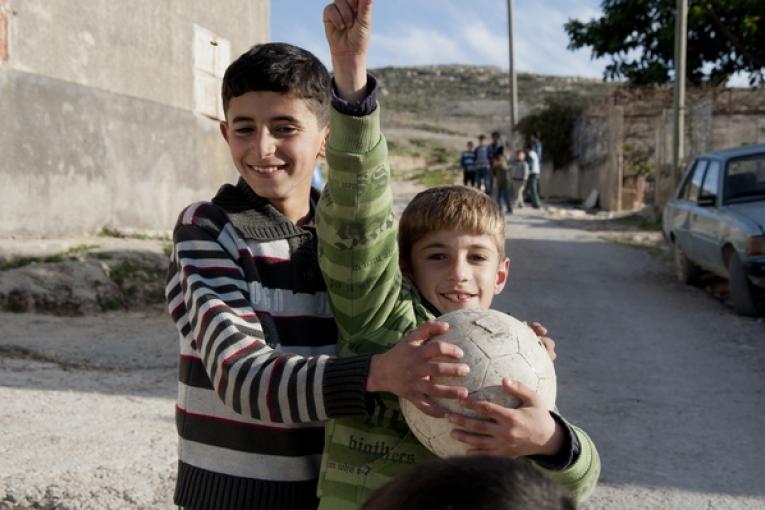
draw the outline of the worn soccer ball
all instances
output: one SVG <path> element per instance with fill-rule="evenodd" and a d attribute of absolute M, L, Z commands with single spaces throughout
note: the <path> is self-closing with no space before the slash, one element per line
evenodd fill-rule
<path fill-rule="evenodd" d="M 540 339 L 526 324 L 506 314 L 494 310 L 476 309 L 464 309 L 442 315 L 438 320 L 449 323 L 449 330 L 437 339 L 460 346 L 464 354 L 462 361 L 470 366 L 470 375 L 460 378 L 434 378 L 435 383 L 467 387 L 471 398 L 490 401 L 506 407 L 515 408 L 521 403 L 502 389 L 502 378 L 507 377 L 536 391 L 545 406 L 551 410 L 555 407 L 556 393 L 556 377 L 553 364 Z M 400 399 L 401 410 L 410 428 L 419 441 L 437 456 L 444 457 L 465 454 L 468 446 L 453 439 L 449 433 L 456 427 L 444 418 L 433 418 L 421 412 L 408 400 Z M 480 418 L 486 418 L 462 407 L 456 399 L 435 399 L 436 403 L 454 413 Z"/>

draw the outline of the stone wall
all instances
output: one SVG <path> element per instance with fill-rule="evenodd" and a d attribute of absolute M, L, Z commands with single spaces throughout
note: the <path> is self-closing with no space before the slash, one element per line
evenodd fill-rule
<path fill-rule="evenodd" d="M 705 88 L 689 89 L 686 102 L 685 135 L 685 155 L 679 173 L 672 170 L 672 139 L 673 127 L 671 86 L 649 88 L 620 88 L 603 101 L 590 107 L 581 117 L 574 128 L 573 143 L 574 163 L 565 168 L 547 172 L 542 178 L 542 186 L 547 196 L 560 196 L 584 200 L 593 189 L 598 190 L 600 207 L 607 210 L 621 210 L 625 205 L 637 207 L 641 201 L 631 196 L 641 191 L 637 188 L 625 190 L 624 186 L 643 186 L 636 180 L 627 177 L 635 170 L 634 161 L 640 163 L 645 176 L 649 181 L 650 195 L 645 196 L 657 210 L 669 199 L 686 164 L 700 153 L 746 144 L 765 143 L 765 89 L 729 89 Z"/>

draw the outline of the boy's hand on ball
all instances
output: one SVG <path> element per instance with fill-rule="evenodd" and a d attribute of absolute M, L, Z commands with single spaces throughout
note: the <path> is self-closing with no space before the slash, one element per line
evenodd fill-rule
<path fill-rule="evenodd" d="M 555 361 L 557 355 L 555 351 L 555 341 L 551 338 L 547 336 L 548 331 L 540 322 L 534 321 L 529 324 L 529 326 L 539 338 L 547 352 L 551 360 Z"/>
<path fill-rule="evenodd" d="M 408 400 L 424 413 L 436 417 L 442 417 L 446 414 L 445 410 L 431 402 L 429 398 L 443 398 L 458 399 L 467 397 L 468 391 L 465 387 L 438 385 L 432 382 L 432 377 L 460 377 L 468 374 L 470 368 L 466 364 L 444 361 L 443 358 L 452 358 L 459 361 L 463 354 L 460 348 L 448 343 L 430 339 L 435 336 L 445 333 L 449 325 L 442 322 L 426 322 L 408 334 L 397 344 L 387 352 L 375 355 L 371 359 L 366 391 L 386 391 Z"/>
<path fill-rule="evenodd" d="M 461 402 L 464 407 L 485 416 L 492 421 L 487 421 L 450 413 L 448 417 L 449 421 L 457 427 L 452 432 L 453 438 L 470 446 L 468 454 L 486 454 L 506 456 L 514 458 L 532 455 L 555 455 L 563 445 L 563 432 L 548 410 L 541 403 L 536 393 L 525 385 L 505 378 L 503 382 L 503 390 L 520 401 L 519 408 L 507 408 L 491 402 L 465 399 Z"/>

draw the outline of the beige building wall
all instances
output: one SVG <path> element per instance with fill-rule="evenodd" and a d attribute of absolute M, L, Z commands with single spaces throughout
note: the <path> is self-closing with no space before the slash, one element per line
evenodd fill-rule
<path fill-rule="evenodd" d="M 170 230 L 183 205 L 210 197 L 221 183 L 234 181 L 236 175 L 218 129 L 218 119 L 222 117 L 220 105 L 220 79 L 228 63 L 252 45 L 269 40 L 268 0 L 222 0 L 212 3 L 202 0 L 77 0 L 0 0 L 0 218 L 0 237 L 47 237 L 96 233 L 104 227 L 145 232 Z"/>

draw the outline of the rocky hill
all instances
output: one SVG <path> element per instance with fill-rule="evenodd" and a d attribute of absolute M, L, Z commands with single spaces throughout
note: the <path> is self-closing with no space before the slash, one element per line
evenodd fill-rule
<path fill-rule="evenodd" d="M 383 128 L 390 145 L 394 169 L 439 168 L 446 164 L 452 165 L 468 139 L 476 140 L 478 134 L 497 130 L 506 134 L 509 130 L 509 77 L 507 71 L 496 67 L 457 65 L 390 67 L 371 70 L 382 86 L 381 102 L 383 118 Z M 519 118 L 542 110 L 550 102 L 559 102 L 585 104 L 604 97 L 619 85 L 595 79 L 538 75 L 519 72 L 517 77 Z"/>

